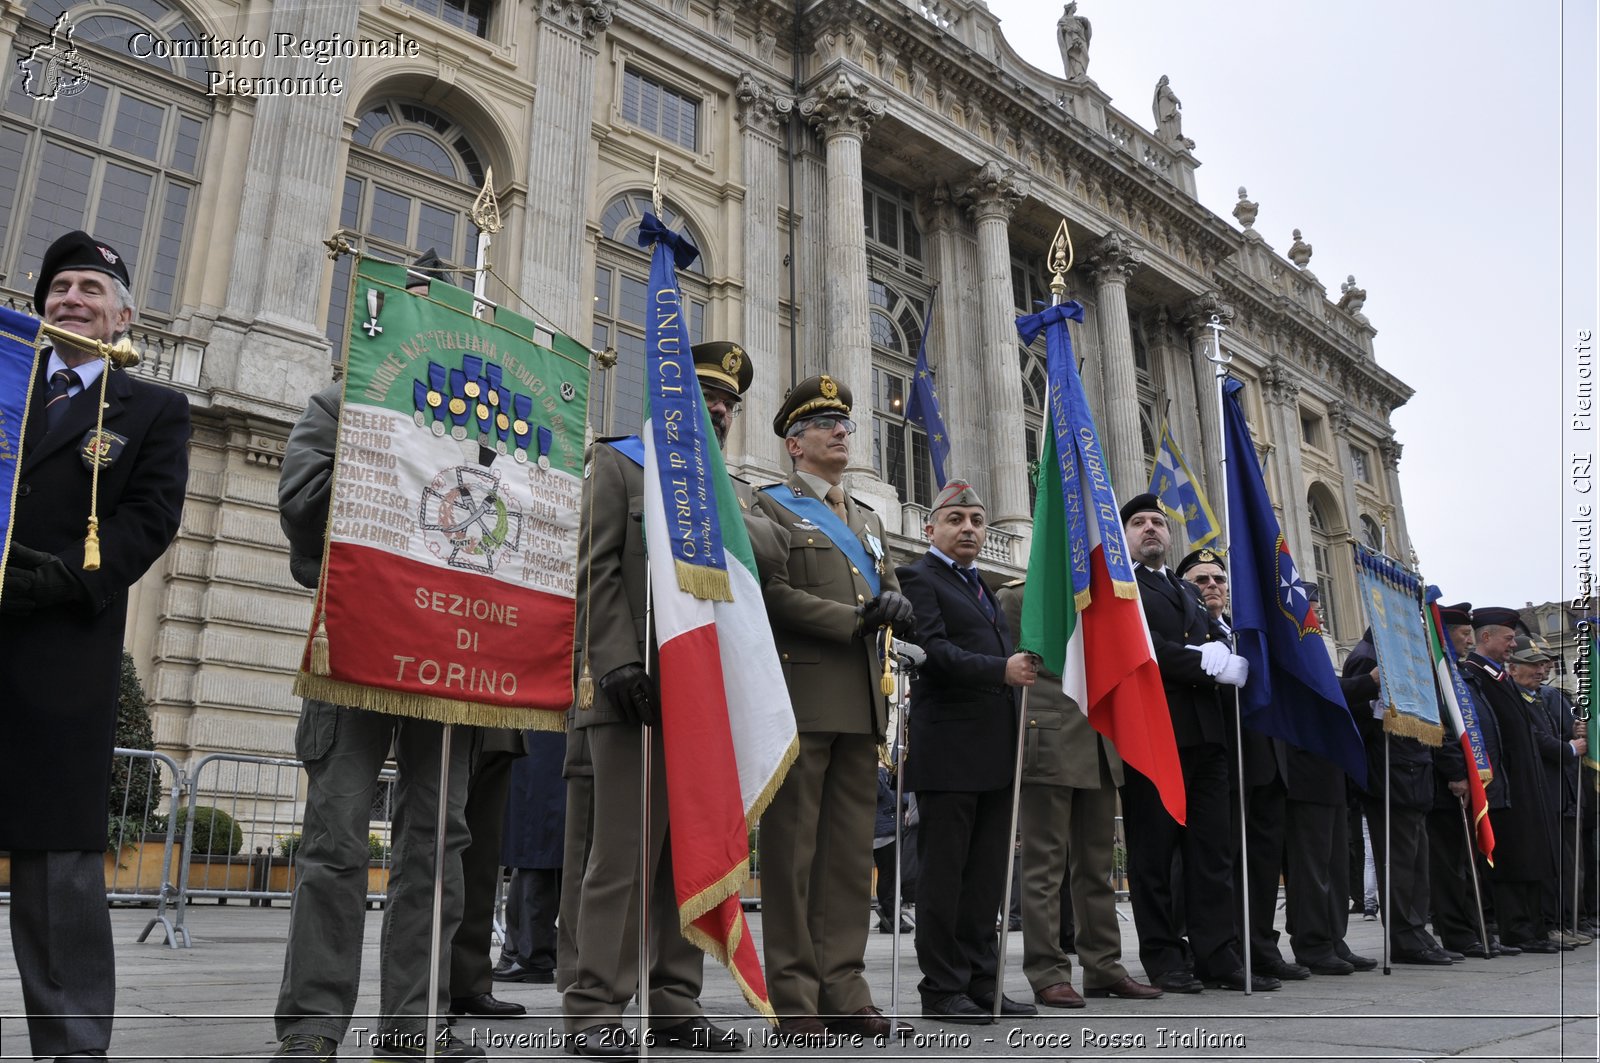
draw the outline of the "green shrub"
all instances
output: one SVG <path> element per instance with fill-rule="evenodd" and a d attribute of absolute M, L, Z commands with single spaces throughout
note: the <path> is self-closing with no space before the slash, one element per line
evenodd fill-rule
<path fill-rule="evenodd" d="M 108 837 L 107 852 L 117 853 L 124 847 L 140 840 L 144 832 L 144 824 L 135 817 L 114 816 L 108 817 Z"/>
<path fill-rule="evenodd" d="M 383 862 L 389 858 L 390 849 L 376 833 L 369 833 L 369 849 L 371 862 Z"/>
<path fill-rule="evenodd" d="M 293 860 L 302 840 L 302 834 L 295 832 L 280 836 L 277 840 L 277 846 L 280 857 Z"/>
<path fill-rule="evenodd" d="M 199 806 L 194 809 L 193 841 L 191 852 L 198 855 L 232 856 L 242 851 L 244 842 L 242 830 L 225 811 L 211 806 Z M 176 812 L 175 833 L 181 839 L 185 832 L 189 808 L 185 806 Z"/>
<path fill-rule="evenodd" d="M 108 816 L 139 821 L 147 807 L 154 808 L 162 798 L 160 776 L 152 759 L 118 757 L 113 759 L 108 805 Z M 153 729 L 148 710 L 149 702 L 139 680 L 131 654 L 123 651 L 114 742 L 117 747 L 142 750 L 154 750 Z M 135 838 L 147 828 L 141 827 L 130 832 Z"/>

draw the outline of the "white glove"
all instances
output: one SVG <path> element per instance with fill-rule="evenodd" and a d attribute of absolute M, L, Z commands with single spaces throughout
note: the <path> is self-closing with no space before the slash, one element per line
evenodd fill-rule
<path fill-rule="evenodd" d="M 1200 646 L 1190 645 L 1186 647 L 1200 653 L 1202 668 L 1209 677 L 1216 678 L 1226 664 L 1228 659 L 1231 655 L 1226 645 L 1220 642 L 1210 642 Z"/>
<path fill-rule="evenodd" d="M 1241 687 L 1246 683 L 1249 673 L 1248 661 L 1240 655 L 1228 654 L 1226 662 L 1220 671 L 1215 677 L 1218 683 L 1232 686 Z"/>

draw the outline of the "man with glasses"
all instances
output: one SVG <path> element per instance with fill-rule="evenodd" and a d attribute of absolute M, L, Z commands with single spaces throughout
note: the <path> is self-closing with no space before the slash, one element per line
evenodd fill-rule
<path fill-rule="evenodd" d="M 788 532 L 788 564 L 765 584 L 765 597 L 799 729 L 799 753 L 762 821 L 760 842 L 766 975 L 781 1034 L 800 1040 L 820 1039 L 827 1033 L 887 1039 L 892 1027 L 875 1006 L 863 972 L 869 922 L 878 745 L 886 734 L 887 700 L 880 690 L 879 630 L 886 624 L 907 633 L 914 615 L 888 562 L 881 519 L 841 488 L 853 431 L 850 390 L 826 374 L 802 381 L 790 391 L 772 423 L 794 464 L 789 480 L 759 491 L 757 507 Z"/>

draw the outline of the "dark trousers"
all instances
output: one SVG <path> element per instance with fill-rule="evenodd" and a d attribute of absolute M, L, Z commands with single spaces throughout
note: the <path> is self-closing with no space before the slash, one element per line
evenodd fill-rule
<path fill-rule="evenodd" d="M 1541 886 L 1540 881 L 1524 881 L 1495 876 L 1491 881 L 1500 938 L 1507 944 L 1520 945 L 1525 942 L 1541 940 L 1546 937 L 1540 898 Z"/>
<path fill-rule="evenodd" d="M 593 834 L 594 781 L 592 774 L 567 776 L 566 813 L 563 853 L 563 871 L 560 899 L 560 912 L 557 923 L 557 955 L 555 985 L 558 992 L 565 992 L 575 979 L 577 967 L 577 927 L 580 916 L 582 890 Z M 571 733 L 583 734 L 581 729 Z"/>
<path fill-rule="evenodd" d="M 1475 846 L 1469 850 L 1461 810 L 1436 809 L 1427 813 L 1429 884 L 1435 935 L 1446 948 L 1458 951 L 1480 941 L 1481 934 L 1476 896 L 1471 878 L 1475 859 Z"/>
<path fill-rule="evenodd" d="M 1347 863 L 1347 888 L 1349 893 L 1350 909 L 1346 912 L 1365 910 L 1365 869 L 1366 847 L 1362 823 L 1364 808 L 1358 792 L 1353 784 L 1347 784 L 1346 821 L 1347 850 L 1345 856 Z"/>
<path fill-rule="evenodd" d="M 1247 861 L 1235 861 L 1235 890 L 1240 899 L 1240 913 L 1247 898 L 1249 913 L 1249 936 L 1252 962 L 1259 965 L 1283 962 L 1278 945 L 1279 934 L 1275 927 L 1279 886 L 1284 852 L 1286 791 L 1282 779 L 1276 776 L 1267 784 L 1249 787 L 1246 796 L 1245 838 Z M 1237 794 L 1230 802 L 1235 837 L 1239 835 Z"/>
<path fill-rule="evenodd" d="M 1130 899 L 1140 943 L 1140 959 L 1148 977 L 1155 978 L 1189 964 L 1184 941 L 1184 923 L 1197 972 L 1203 976 L 1222 976 L 1243 967 L 1235 928 L 1233 870 L 1238 846 L 1232 832 L 1229 808 L 1229 756 L 1222 745 L 1208 743 L 1179 749 L 1187 802 L 1187 826 L 1181 826 L 1168 815 L 1152 782 L 1126 764 L 1122 794 L 1128 850 Z M 1172 867 L 1174 854 L 1182 852 L 1182 894 L 1187 916 L 1181 920 L 1177 912 Z"/>
<path fill-rule="evenodd" d="M 505 913 L 506 936 L 500 959 L 502 963 L 510 961 L 520 962 L 526 967 L 549 971 L 555 968 L 557 960 L 557 919 L 563 887 L 563 869 L 515 868 L 512 873 L 507 893 Z"/>
<path fill-rule="evenodd" d="M 1307 965 L 1322 963 L 1348 954 L 1344 940 L 1348 926 L 1347 807 L 1290 800 L 1285 804 L 1285 867 L 1286 925 L 1295 961 Z"/>
<path fill-rule="evenodd" d="M 114 950 L 104 882 L 104 855 L 99 852 L 55 851 L 13 851 L 12 856 L 11 933 L 33 1055 L 46 1058 L 94 1052 L 104 1054 L 109 1049 L 115 993 Z"/>
<path fill-rule="evenodd" d="M 1003 908 L 1005 861 L 1011 857 L 1010 820 L 1010 788 L 979 792 L 919 791 L 917 797 L 920 811 L 917 910 L 915 949 L 923 977 L 918 987 L 924 1001 L 959 993 L 985 998 L 994 994 L 999 947 L 994 921 Z"/>
<path fill-rule="evenodd" d="M 487 751 L 476 754 L 468 784 L 465 816 L 471 839 L 462 856 L 463 898 L 461 922 L 450 944 L 450 997 L 457 998 L 472 997 L 492 991 L 492 962 L 490 957 L 494 910 L 500 875 L 501 837 L 514 755 L 508 752 Z M 458 739 L 472 732 L 464 728 L 457 732 Z"/>
<path fill-rule="evenodd" d="M 877 874 L 875 896 L 879 918 L 892 923 L 894 907 L 894 889 L 896 878 L 896 857 L 898 850 L 897 843 L 892 841 L 873 850 L 874 863 Z M 913 904 L 915 896 L 915 864 L 914 860 L 900 862 L 901 899 L 903 904 Z M 907 856 L 915 850 L 907 846 Z M 907 840 L 914 842 L 913 838 Z"/>
<path fill-rule="evenodd" d="M 1426 813 L 1420 809 L 1391 807 L 1389 811 L 1390 844 L 1386 847 L 1384 813 L 1381 801 L 1366 804 L 1367 818 L 1378 876 L 1379 907 L 1388 928 L 1392 949 L 1403 952 L 1421 952 L 1436 948 L 1438 943 L 1425 927 L 1429 900 Z M 1391 867 L 1387 890 L 1385 882 L 1386 865 Z"/>

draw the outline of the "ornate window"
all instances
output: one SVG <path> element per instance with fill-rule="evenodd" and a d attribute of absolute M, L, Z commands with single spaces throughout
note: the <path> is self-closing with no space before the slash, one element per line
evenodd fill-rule
<path fill-rule="evenodd" d="M 638 246 L 637 236 L 644 212 L 651 209 L 649 191 L 629 191 L 610 200 L 600 217 L 601 238 L 597 249 L 593 306 L 592 344 L 595 349 L 616 348 L 619 358 L 615 369 L 597 376 L 595 411 L 600 434 L 615 435 L 638 431 L 643 422 L 646 312 L 648 301 L 649 256 Z M 678 276 L 687 308 L 691 343 L 703 342 L 709 294 L 702 256 Z M 665 201 L 659 219 L 668 227 L 687 236 L 702 252 L 707 246 L 669 200 Z"/>
<path fill-rule="evenodd" d="M 1341 530 L 1329 520 L 1324 503 L 1319 497 L 1319 493 L 1314 487 L 1306 499 L 1312 539 L 1312 559 L 1313 579 L 1319 584 L 1321 599 L 1319 613 L 1325 633 L 1337 639 L 1339 634 L 1337 619 L 1339 614 L 1337 604 L 1340 600 L 1340 583 L 1335 574 L 1335 555 Z"/>
<path fill-rule="evenodd" d="M 864 186 L 863 200 L 868 255 L 883 262 L 890 268 L 912 277 L 921 278 L 924 272 L 923 248 L 912 197 L 908 192 L 886 183 L 869 183 Z"/>
<path fill-rule="evenodd" d="M 620 112 L 623 119 L 653 135 L 692 151 L 698 151 L 698 138 L 700 99 L 670 87 L 653 77 L 630 67 L 624 70 Z"/>
<path fill-rule="evenodd" d="M 401 0 L 406 4 L 457 28 L 482 38 L 487 38 L 491 5 L 489 0 Z"/>
<path fill-rule="evenodd" d="M 1359 521 L 1362 535 L 1363 544 L 1369 549 L 1382 552 L 1385 546 L 1385 538 L 1383 530 L 1379 523 L 1370 515 L 1362 514 Z"/>
<path fill-rule="evenodd" d="M 870 432 L 874 467 L 882 478 L 895 487 L 903 502 L 929 506 L 936 490 L 926 434 L 906 420 L 905 416 L 925 315 L 926 301 L 878 279 L 869 279 L 869 316 L 874 362 L 871 385 L 872 415 L 871 425 L 862 424 L 860 429 Z"/>
<path fill-rule="evenodd" d="M 478 233 L 467 214 L 485 176 L 481 156 L 459 125 L 446 116 L 412 101 L 389 100 L 372 107 L 363 115 L 353 135 L 348 173 L 343 186 L 339 225 L 347 233 L 358 234 L 366 254 L 395 261 L 410 261 L 432 247 L 445 262 L 470 267 L 476 265 Z M 330 295 L 326 334 L 338 360 L 344 347 L 353 259 L 347 255 L 336 262 Z M 471 286 L 464 277 L 457 282 Z"/>
<path fill-rule="evenodd" d="M 204 95 L 208 67 L 203 59 L 162 59 L 157 45 L 196 39 L 180 11 L 161 0 L 128 0 L 99 6 L 38 0 L 18 27 L 15 50 L 0 78 L 6 89 L 0 112 L 0 279 L 31 305 L 32 285 L 26 279 L 54 238 L 71 229 L 86 229 L 119 249 L 129 261 L 136 304 L 146 319 L 169 320 L 176 312 L 186 235 L 194 210 L 212 101 Z M 55 21 L 70 8 L 89 12 L 74 18 L 70 47 L 86 53 L 80 67 L 48 64 Z"/>

